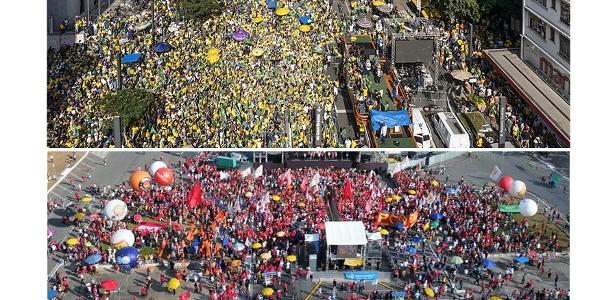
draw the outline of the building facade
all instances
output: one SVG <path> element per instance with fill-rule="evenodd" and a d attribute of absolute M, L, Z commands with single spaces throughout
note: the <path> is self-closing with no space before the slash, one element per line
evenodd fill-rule
<path fill-rule="evenodd" d="M 67 19 L 70 26 L 74 26 L 77 17 L 81 17 L 94 16 L 108 8 L 115 0 L 47 0 L 47 34 L 60 34 L 60 24 Z M 74 27 L 70 27 L 65 31 L 74 31 Z"/>
<path fill-rule="evenodd" d="M 559 92 L 568 98 L 570 93 L 570 0 L 523 0 L 523 19 L 521 39 L 521 58 L 538 71 L 538 73 L 547 78 L 547 82 Z"/>

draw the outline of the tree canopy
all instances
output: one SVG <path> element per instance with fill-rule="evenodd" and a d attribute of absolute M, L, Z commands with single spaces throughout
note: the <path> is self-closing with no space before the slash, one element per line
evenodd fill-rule
<path fill-rule="evenodd" d="M 104 111 L 111 115 L 116 115 L 121 117 L 122 121 L 122 130 L 124 131 L 128 128 L 139 125 L 143 125 L 150 118 L 151 114 L 155 108 L 155 95 L 144 90 L 138 89 L 124 89 L 119 92 L 108 94 L 103 98 Z"/>
<path fill-rule="evenodd" d="M 179 10 L 181 15 L 188 19 L 201 20 L 206 20 L 214 15 L 219 15 L 222 11 L 224 4 L 219 0 L 181 0 L 179 4 Z"/>
<path fill-rule="evenodd" d="M 478 22 L 482 16 L 490 12 L 496 3 L 496 0 L 430 0 L 426 4 L 438 10 L 448 17 L 452 17 L 463 18 L 474 22 Z"/>

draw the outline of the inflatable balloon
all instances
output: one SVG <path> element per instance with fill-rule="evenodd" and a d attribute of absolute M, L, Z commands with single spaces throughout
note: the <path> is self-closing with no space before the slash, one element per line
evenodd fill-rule
<path fill-rule="evenodd" d="M 131 230 L 124 229 L 119 229 L 112 235 L 110 240 L 111 244 L 111 246 L 115 249 L 121 249 L 125 247 L 129 247 L 133 246 L 135 239 L 135 237 Z"/>
<path fill-rule="evenodd" d="M 503 176 L 499 181 L 499 185 L 505 192 L 509 192 L 510 191 L 510 187 L 513 181 L 513 178 L 510 176 Z"/>
<path fill-rule="evenodd" d="M 153 177 L 159 169 L 163 168 L 167 168 L 167 165 L 162 161 L 154 161 L 150 166 L 149 170 L 149 174 Z"/>
<path fill-rule="evenodd" d="M 123 219 L 126 215 L 128 211 L 127 205 L 122 201 L 120 200 L 115 199 L 110 201 L 105 205 L 104 210 L 105 215 L 110 219 L 115 221 L 119 221 Z"/>
<path fill-rule="evenodd" d="M 522 197 L 525 195 L 526 191 L 526 186 L 524 182 L 517 180 L 516 180 L 512 182 L 510 186 L 510 194 L 513 196 L 518 197 Z"/>
<path fill-rule="evenodd" d="M 149 189 L 151 186 L 151 177 L 147 172 L 143 171 L 136 171 L 131 175 L 130 180 L 130 184 L 132 188 L 136 191 L 140 191 Z"/>
<path fill-rule="evenodd" d="M 174 179 L 174 174 L 172 170 L 168 168 L 164 167 L 164 168 L 157 169 L 159 170 L 155 173 L 155 181 L 159 184 L 163 186 L 168 186 L 172 184 Z"/>
<path fill-rule="evenodd" d="M 523 216 L 528 217 L 534 216 L 537 212 L 538 211 L 538 207 L 535 201 L 530 199 L 523 199 L 519 204 L 519 206 L 520 212 Z"/>
<path fill-rule="evenodd" d="M 116 262 L 120 268 L 125 270 L 129 270 L 136 267 L 138 259 L 139 254 L 139 250 L 133 247 L 124 247 L 116 252 L 115 256 Z"/>

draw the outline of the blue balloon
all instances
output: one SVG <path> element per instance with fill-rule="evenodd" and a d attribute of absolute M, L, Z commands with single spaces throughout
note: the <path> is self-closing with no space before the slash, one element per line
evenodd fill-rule
<path fill-rule="evenodd" d="M 116 252 L 115 256 L 116 262 L 121 269 L 129 270 L 136 267 L 139 255 L 139 250 L 133 247 L 124 247 Z"/>
<path fill-rule="evenodd" d="M 49 299 L 53 299 L 55 296 L 56 298 L 57 292 L 56 290 L 48 290 L 48 294 L 47 298 Z"/>

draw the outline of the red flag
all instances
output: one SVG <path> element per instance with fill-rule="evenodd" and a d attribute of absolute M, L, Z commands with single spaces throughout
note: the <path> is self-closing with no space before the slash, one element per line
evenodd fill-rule
<path fill-rule="evenodd" d="M 201 200 L 202 192 L 202 188 L 199 181 L 193 187 L 190 192 L 187 199 L 188 205 L 190 209 L 194 208 L 197 205 L 201 203 L 202 199 Z"/>
<path fill-rule="evenodd" d="M 184 293 L 180 294 L 178 300 L 188 300 L 190 297 L 191 296 L 190 291 L 185 291 Z"/>
<path fill-rule="evenodd" d="M 372 207 L 372 203 L 373 199 L 370 197 L 370 193 L 371 192 L 367 191 L 365 193 L 365 199 L 367 199 L 365 207 L 365 209 L 369 214 L 371 211 Z"/>
<path fill-rule="evenodd" d="M 345 200 L 352 199 L 352 186 L 349 179 L 346 179 L 343 195 L 343 197 Z"/>

